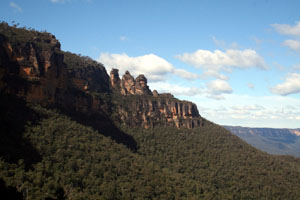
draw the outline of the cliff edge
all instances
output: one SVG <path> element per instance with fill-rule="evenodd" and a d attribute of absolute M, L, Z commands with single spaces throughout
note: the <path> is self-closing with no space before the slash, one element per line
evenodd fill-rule
<path fill-rule="evenodd" d="M 141 126 L 146 128 L 150 128 L 156 126 L 174 126 L 178 128 L 182 127 L 191 128 L 202 126 L 203 122 L 196 105 L 191 102 L 177 100 L 173 95 L 164 93 L 160 94 L 155 90 L 152 92 L 147 84 L 147 78 L 143 75 L 139 75 L 135 80 L 128 70 L 126 71 L 121 80 L 117 69 L 112 69 L 110 73 L 110 80 L 112 88 L 116 97 L 115 102 L 118 108 L 117 111 L 122 121 L 131 126 Z"/>
<path fill-rule="evenodd" d="M 187 101 L 181 101 L 175 98 L 170 94 L 159 94 L 155 89 L 152 93 L 147 84 L 147 79 L 144 75 L 140 75 L 135 79 L 128 70 L 120 79 L 118 69 L 113 69 L 108 75 L 103 65 L 95 61 L 90 58 L 62 51 L 58 40 L 52 34 L 12 27 L 7 24 L 2 22 L 0 25 L 0 92 L 6 94 L 12 94 L 22 98 L 31 103 L 37 103 L 47 107 L 61 108 L 68 111 L 84 113 L 91 116 L 94 113 L 102 115 L 124 124 L 135 127 L 135 126 L 149 128 L 157 126 L 170 126 L 191 128 L 202 126 L 203 120 L 199 113 L 196 105 Z"/>

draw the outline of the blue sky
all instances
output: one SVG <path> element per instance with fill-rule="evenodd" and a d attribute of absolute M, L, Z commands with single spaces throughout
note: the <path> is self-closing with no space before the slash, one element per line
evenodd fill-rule
<path fill-rule="evenodd" d="M 296 0 L 221 0 L 217 1 L 211 0 L 155 0 L 149 1 L 135 0 L 6 0 L 0 0 L 0 19 L 10 23 L 14 21 L 23 26 L 32 27 L 38 30 L 45 30 L 54 34 L 60 40 L 63 50 L 89 56 L 105 65 L 108 73 L 112 67 L 119 69 L 121 77 L 126 69 L 136 76 L 141 73 L 146 74 L 151 90 L 156 89 L 160 92 L 171 92 L 178 98 L 195 102 L 202 116 L 216 123 L 224 125 L 237 125 L 255 127 L 300 128 L 300 1 Z"/>

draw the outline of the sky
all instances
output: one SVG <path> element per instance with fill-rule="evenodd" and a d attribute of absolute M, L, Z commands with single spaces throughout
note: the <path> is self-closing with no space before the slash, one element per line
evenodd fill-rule
<path fill-rule="evenodd" d="M 53 33 L 61 43 L 62 50 L 88 56 L 104 64 L 108 73 L 113 68 L 118 68 L 121 77 L 127 69 L 135 77 L 141 73 L 147 77 L 150 90 L 156 89 L 159 93 L 168 92 L 174 94 L 176 98 L 196 103 L 201 116 L 220 125 L 228 125 L 254 127 L 293 128 L 300 128 L 300 1 L 296 0 L 184 0 L 28 0 L 0 0 L 0 20 L 10 23 L 19 23 L 20 26 Z"/>

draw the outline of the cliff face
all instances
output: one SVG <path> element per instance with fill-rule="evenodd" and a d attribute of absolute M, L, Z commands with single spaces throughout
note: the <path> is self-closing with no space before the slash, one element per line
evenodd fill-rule
<path fill-rule="evenodd" d="M 38 103 L 44 106 L 59 107 L 71 111 L 106 113 L 110 110 L 108 101 L 104 101 L 103 98 L 90 93 L 110 94 L 109 78 L 104 67 L 100 64 L 87 58 L 82 57 L 66 52 L 61 51 L 59 42 L 50 33 L 43 37 L 43 41 L 32 32 L 32 37 L 25 42 L 15 42 L 0 33 L 0 90 L 5 93 L 14 94 L 25 99 L 27 102 Z"/>
<path fill-rule="evenodd" d="M 118 93 L 119 92 L 123 95 L 152 95 L 152 93 L 147 84 L 147 80 L 145 76 L 143 75 L 139 75 L 136 79 L 131 75 L 129 71 L 126 71 L 121 80 L 119 77 L 118 69 L 112 69 L 110 73 L 110 79 L 112 88 Z"/>
<path fill-rule="evenodd" d="M 148 86 L 146 77 L 140 74 L 136 79 L 127 71 L 120 80 L 117 68 L 112 70 L 109 77 L 103 65 L 89 58 L 76 55 L 69 52 L 64 52 L 60 50 L 60 44 L 53 35 L 46 33 L 41 33 L 34 31 L 21 30 L 7 26 L 3 28 L 1 23 L 0 30 L 0 91 L 9 94 L 14 94 L 25 99 L 28 102 L 38 103 L 44 106 L 58 107 L 74 112 L 82 112 L 90 114 L 96 113 L 107 116 L 117 116 L 121 123 L 125 123 L 132 126 L 141 126 L 147 128 L 158 126 L 171 126 L 192 128 L 202 125 L 202 119 L 199 114 L 196 105 L 190 102 L 182 101 L 176 99 L 170 94 L 158 94 L 157 91 L 151 91 Z M 15 32 L 14 37 L 11 36 L 11 32 Z"/>
<path fill-rule="evenodd" d="M 118 110 L 120 116 L 122 120 L 133 127 L 140 126 L 147 128 L 152 128 L 156 126 L 173 126 L 178 128 L 182 127 L 191 128 L 202 126 L 203 121 L 201 119 L 195 104 L 188 102 L 183 102 L 176 99 L 162 98 L 151 98 L 138 98 L 130 99 L 124 103 L 119 103 L 120 107 Z"/>
<path fill-rule="evenodd" d="M 190 102 L 185 101 L 181 101 L 175 98 L 170 94 L 159 94 L 155 89 L 152 93 L 147 84 L 147 80 L 144 75 L 140 75 L 135 79 L 127 70 L 121 81 L 119 77 L 118 70 L 114 69 L 111 72 L 111 83 L 113 90 L 116 94 L 115 103 L 118 107 L 117 111 L 122 121 L 131 126 L 141 126 L 147 128 L 158 126 L 174 126 L 178 128 L 182 127 L 191 128 L 202 126 L 203 122 L 200 116 L 196 105 Z"/>
<path fill-rule="evenodd" d="M 16 94 L 23 97 L 30 102 L 37 102 L 45 105 L 54 103 L 55 101 L 56 89 L 65 87 L 65 81 L 64 59 L 63 54 L 57 52 L 56 50 L 60 45 L 57 41 L 55 44 L 53 37 L 49 38 L 49 43 L 46 43 L 48 48 L 43 49 L 35 43 L 31 41 L 25 43 L 15 44 L 11 44 L 4 35 L 0 35 L 0 53 L 1 61 L 0 59 L 1 77 L 1 90 L 10 93 Z"/>

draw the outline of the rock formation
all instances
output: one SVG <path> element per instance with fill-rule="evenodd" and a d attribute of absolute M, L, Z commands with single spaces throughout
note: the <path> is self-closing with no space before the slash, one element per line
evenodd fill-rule
<path fill-rule="evenodd" d="M 46 33 L 41 33 L 34 31 L 27 31 L 25 41 L 24 37 L 16 38 L 11 38 L 11 32 L 15 31 L 16 35 L 20 34 L 16 28 L 2 34 L 1 30 L 10 30 L 0 28 L 0 93 L 13 94 L 25 99 L 27 102 L 38 103 L 44 106 L 62 108 L 74 112 L 83 112 L 91 115 L 95 113 L 111 117 L 118 118 L 120 122 L 130 126 L 150 128 L 156 126 L 170 126 L 192 128 L 202 125 L 202 119 L 198 112 L 196 105 L 190 102 L 177 100 L 172 94 L 160 94 L 156 91 L 151 92 L 147 84 L 147 78 L 143 75 L 139 75 L 136 79 L 127 71 L 120 80 L 117 68 L 112 70 L 109 77 L 103 65 L 89 58 L 66 52 L 60 51 L 60 44 L 53 35 Z"/>
<path fill-rule="evenodd" d="M 27 102 L 38 103 L 44 106 L 56 106 L 75 111 L 94 112 L 102 112 L 107 113 L 107 109 L 103 110 L 102 100 L 95 96 L 90 94 L 91 92 L 104 93 L 109 93 L 109 77 L 106 72 L 104 67 L 94 61 L 90 65 L 85 64 L 85 59 L 74 54 L 70 55 L 64 52 L 59 49 L 60 45 L 51 35 L 43 35 L 42 39 L 36 36 L 26 42 L 13 43 L 4 35 L 0 34 L 0 90 L 5 93 L 14 94 L 25 99 Z M 73 69 L 72 63 L 66 62 L 66 56 L 76 58 L 81 61 L 82 67 L 77 69 Z"/>
<path fill-rule="evenodd" d="M 203 125 L 202 124 L 202 119 L 200 116 L 196 105 L 190 102 L 175 99 L 173 95 L 168 93 L 159 94 L 155 89 L 152 93 L 147 84 L 147 80 L 144 75 L 140 75 L 135 79 L 127 70 L 120 81 L 118 69 L 113 69 L 110 73 L 111 77 L 111 85 L 117 95 L 116 102 L 118 113 L 122 121 L 133 126 L 141 126 L 147 128 L 157 126 L 174 126 L 178 128 L 182 127 L 191 128 Z M 131 98 L 127 98 L 128 95 L 131 95 Z"/>
<path fill-rule="evenodd" d="M 152 93 L 147 84 L 147 80 L 145 76 L 141 74 L 135 80 L 134 78 L 130 73 L 129 71 L 126 71 L 122 78 L 122 80 L 120 80 L 118 70 L 116 69 L 112 69 L 110 73 L 111 84 L 112 88 L 116 91 L 121 91 L 119 92 L 123 95 L 152 95 Z"/>
<path fill-rule="evenodd" d="M 49 40 L 49 45 L 45 45 L 45 49 L 42 49 L 35 43 L 31 41 L 17 45 L 12 45 L 4 35 L 0 35 L 0 67 L 2 72 L 1 77 L 2 86 L 1 89 L 9 93 L 13 93 L 25 97 L 29 101 L 42 103 L 43 105 L 55 102 L 55 93 L 58 88 L 64 88 L 66 83 L 64 78 L 65 74 L 64 65 L 64 58 L 63 54 L 56 51 L 57 47 L 60 43 L 50 43 L 52 36 Z M 23 84 L 19 83 L 23 81 Z"/>
<path fill-rule="evenodd" d="M 124 101 L 124 97 L 118 102 L 119 107 L 118 111 L 121 118 L 126 124 L 134 127 L 139 126 L 149 128 L 156 126 L 173 126 L 178 128 L 182 127 L 191 128 L 202 126 L 203 122 L 202 118 L 200 116 L 196 105 L 190 102 L 182 101 L 178 100 L 174 98 L 158 97 L 157 98 L 151 97 L 144 98 L 146 97 L 139 98 L 138 97 Z"/>
<path fill-rule="evenodd" d="M 121 83 L 121 94 L 125 95 L 134 94 L 135 94 L 135 81 L 133 75 L 132 77 L 129 71 L 126 71 L 122 78 Z"/>
<path fill-rule="evenodd" d="M 152 95 L 152 93 L 147 84 L 147 80 L 145 76 L 143 75 L 139 75 L 136 79 L 135 90 L 135 94 L 140 95 Z"/>
<path fill-rule="evenodd" d="M 112 69 L 110 73 L 110 80 L 112 88 L 115 88 L 116 90 L 120 90 L 121 84 L 121 80 L 120 80 L 118 71 L 120 70 L 117 69 Z"/>

